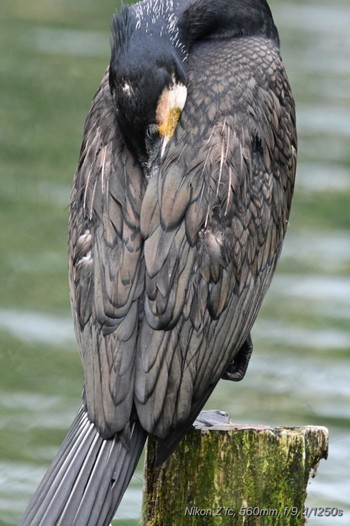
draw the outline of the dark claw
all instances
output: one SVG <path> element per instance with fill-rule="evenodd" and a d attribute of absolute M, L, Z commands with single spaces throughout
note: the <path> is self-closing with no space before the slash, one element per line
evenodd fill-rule
<path fill-rule="evenodd" d="M 253 350 L 253 345 L 252 340 L 250 334 L 247 338 L 238 352 L 235 358 L 231 363 L 221 378 L 228 380 L 237 382 L 242 380 L 246 373 L 248 366 Z"/>

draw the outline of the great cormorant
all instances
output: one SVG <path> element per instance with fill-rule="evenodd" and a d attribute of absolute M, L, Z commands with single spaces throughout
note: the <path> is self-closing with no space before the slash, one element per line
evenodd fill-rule
<path fill-rule="evenodd" d="M 280 55 L 278 33 L 266 0 L 145 0 L 113 16 L 111 62 L 89 110 L 71 198 L 69 230 L 69 259 L 71 302 L 85 377 L 83 404 L 65 440 L 27 509 L 21 525 L 103 526 L 109 524 L 134 471 L 148 433 L 158 437 L 158 462 L 167 458 L 201 410 L 220 378 L 239 380 L 244 376 L 252 350 L 250 332 L 273 275 L 288 222 L 296 167 L 296 137 L 294 103 Z"/>

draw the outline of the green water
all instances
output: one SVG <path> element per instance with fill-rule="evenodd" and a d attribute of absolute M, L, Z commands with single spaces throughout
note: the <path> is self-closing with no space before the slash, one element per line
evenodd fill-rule
<path fill-rule="evenodd" d="M 82 371 L 74 340 L 68 297 L 66 239 L 69 192 L 81 141 L 83 124 L 91 100 L 108 61 L 110 16 L 117 4 L 106 0 L 2 0 L 0 12 L 0 398 L 0 525 L 16 525 L 27 502 L 61 442 L 79 405 L 82 383 Z M 330 460 L 321 463 L 318 476 L 309 486 L 309 506 L 337 507 L 345 510 L 345 518 L 311 518 L 308 524 L 327 526 L 350 524 L 350 323 L 350 5 L 348 1 L 275 1 L 271 5 L 282 41 L 282 51 L 297 102 L 299 134 L 299 153 L 298 180 L 288 238 L 272 288 L 254 330 L 255 354 L 246 378 L 240 386 L 221 382 L 207 407 L 227 410 L 235 421 L 274 424 L 320 424 L 330 428 Z M 143 473 L 139 470 L 123 500 L 116 524 L 138 524 Z"/>

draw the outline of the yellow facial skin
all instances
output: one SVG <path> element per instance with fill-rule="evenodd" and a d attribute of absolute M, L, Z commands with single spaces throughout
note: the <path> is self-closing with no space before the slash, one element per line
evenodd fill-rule
<path fill-rule="evenodd" d="M 173 135 L 176 127 L 180 118 L 181 113 L 181 109 L 179 108 L 172 108 L 169 112 L 166 121 L 164 122 L 159 126 L 158 125 L 158 130 L 161 136 L 165 138 L 166 137 L 167 137 L 169 141 L 170 139 Z"/>
<path fill-rule="evenodd" d="M 170 87 L 164 89 L 158 101 L 156 113 L 156 123 L 158 131 L 163 139 L 161 151 L 161 157 L 163 155 L 167 144 L 173 135 L 180 118 L 181 113 L 185 105 L 187 93 L 186 87 L 179 83 L 177 85 L 174 78 L 173 83 Z"/>

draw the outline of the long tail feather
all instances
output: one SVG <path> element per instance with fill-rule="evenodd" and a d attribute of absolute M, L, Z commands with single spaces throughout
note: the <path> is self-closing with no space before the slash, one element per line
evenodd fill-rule
<path fill-rule="evenodd" d="M 110 523 L 133 474 L 142 451 L 147 435 L 138 422 L 130 423 L 130 428 L 124 431 L 122 435 L 110 440 L 103 439 L 89 419 L 83 405 L 73 422 L 67 436 L 30 502 L 19 526 L 104 526 Z"/>

